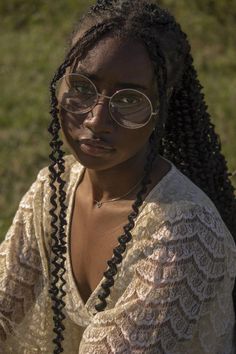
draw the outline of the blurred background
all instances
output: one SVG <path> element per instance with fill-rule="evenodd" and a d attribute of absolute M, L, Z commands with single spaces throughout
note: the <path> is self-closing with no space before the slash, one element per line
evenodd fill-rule
<path fill-rule="evenodd" d="M 50 80 L 56 69 L 63 60 L 70 33 L 81 14 L 93 1 L 85 0 L 59 0 L 50 2 L 45 0 L 0 0 L 0 78 L 1 82 L 0 105 L 0 241 L 4 238 L 6 232 L 10 225 L 20 200 L 36 177 L 39 170 L 48 164 L 49 143 L 49 136 L 47 129 L 50 118 L 49 113 L 49 96 L 48 89 Z M 236 171 L 236 111 L 235 107 L 236 95 L 236 0 L 197 0 L 193 1 L 185 0 L 160 0 L 159 4 L 169 9 L 176 17 L 189 37 L 195 62 L 204 91 L 208 108 L 217 132 L 221 138 L 223 152 L 227 159 L 229 168 L 232 173 Z M 236 187 L 236 174 L 231 179 Z"/>

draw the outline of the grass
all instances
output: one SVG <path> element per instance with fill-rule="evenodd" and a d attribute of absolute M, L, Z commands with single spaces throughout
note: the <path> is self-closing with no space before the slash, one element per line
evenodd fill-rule
<path fill-rule="evenodd" d="M 80 1 L 78 6 L 74 0 L 64 1 L 60 0 L 46 4 L 43 0 L 36 2 L 32 0 L 13 0 L 9 2 L 2 0 L 0 6 L 0 19 L 2 24 L 0 32 L 0 41 L 1 53 L 0 62 L 1 94 L 0 117 L 0 176 L 1 180 L 0 193 L 0 240 L 4 237 L 21 198 L 35 178 L 40 168 L 48 164 L 48 144 L 49 138 L 47 128 L 50 118 L 49 113 L 49 100 L 48 89 L 50 80 L 56 68 L 63 60 L 66 41 L 75 21 L 84 10 L 92 1 Z M 192 47 L 196 65 L 204 90 L 211 115 L 217 131 L 221 137 L 223 151 L 226 156 L 230 170 L 236 171 L 236 141 L 235 137 L 236 125 L 234 104 L 235 100 L 236 74 L 236 49 L 234 43 L 236 5 L 229 0 L 218 2 L 218 7 L 209 7 L 210 1 L 201 1 L 189 3 L 185 0 L 176 1 L 172 0 L 163 0 L 162 3 L 171 9 L 189 36 Z M 236 178 L 232 177 L 233 182 L 236 187 Z"/>

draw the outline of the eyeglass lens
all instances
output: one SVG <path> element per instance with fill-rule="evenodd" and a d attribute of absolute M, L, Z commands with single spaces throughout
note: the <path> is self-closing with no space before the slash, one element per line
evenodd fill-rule
<path fill-rule="evenodd" d="M 115 93 L 110 100 L 109 107 L 112 117 L 118 124 L 127 128 L 138 128 L 146 124 L 150 118 L 152 113 L 152 108 L 151 103 L 147 97 L 143 93 L 133 89 L 124 89 Z M 57 98 L 60 105 L 67 111 L 72 113 L 83 114 L 89 112 L 96 105 L 98 98 L 97 90 L 94 84 L 87 78 L 78 74 L 70 74 L 65 76 L 58 82 L 57 93 Z"/>

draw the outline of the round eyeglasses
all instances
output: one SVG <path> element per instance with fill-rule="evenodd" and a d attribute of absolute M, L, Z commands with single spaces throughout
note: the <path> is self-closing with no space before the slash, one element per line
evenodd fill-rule
<path fill-rule="evenodd" d="M 97 104 L 100 97 L 103 97 L 109 99 L 109 111 L 112 119 L 119 125 L 125 128 L 132 129 L 140 128 L 146 125 L 151 119 L 153 115 L 157 115 L 159 111 L 154 111 L 150 99 L 143 93 L 135 89 L 122 89 L 116 92 L 112 96 L 108 96 L 98 93 L 97 89 L 93 82 L 85 76 L 80 74 L 67 74 L 60 79 L 57 84 L 56 94 L 59 105 L 65 110 L 71 113 L 78 114 L 85 114 L 91 111 Z"/>

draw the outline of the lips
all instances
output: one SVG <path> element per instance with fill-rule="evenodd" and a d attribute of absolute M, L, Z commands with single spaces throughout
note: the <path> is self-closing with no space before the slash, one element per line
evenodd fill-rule
<path fill-rule="evenodd" d="M 114 150 L 114 147 L 109 144 L 106 143 L 100 140 L 86 139 L 81 139 L 80 142 L 80 144 L 83 144 L 88 145 L 92 147 L 99 148 L 107 150 Z"/>
<path fill-rule="evenodd" d="M 80 147 L 83 152 L 89 155 L 94 156 L 98 156 L 113 152 L 115 150 L 114 147 L 108 144 L 103 141 L 99 140 L 87 139 L 82 139 L 78 142 L 80 142 Z"/>

